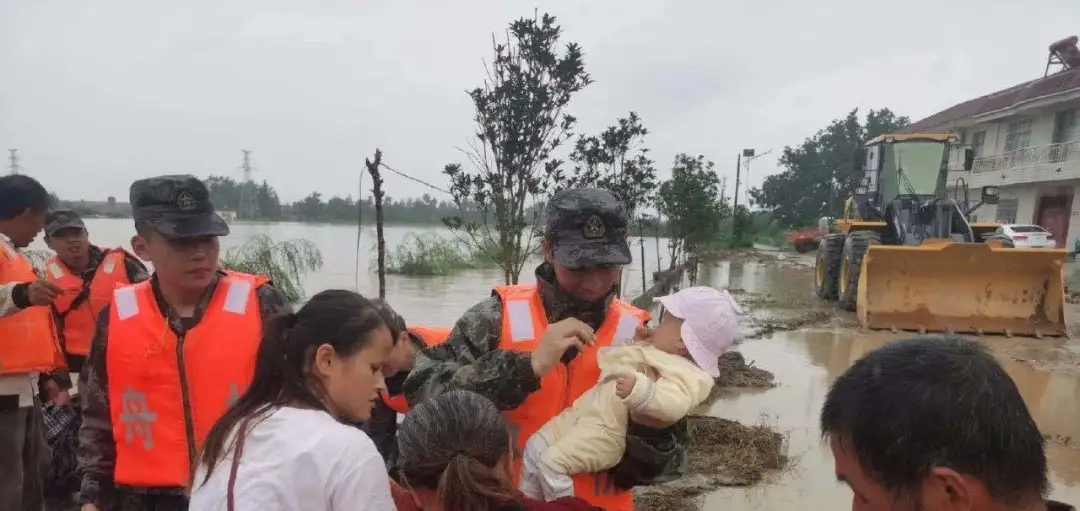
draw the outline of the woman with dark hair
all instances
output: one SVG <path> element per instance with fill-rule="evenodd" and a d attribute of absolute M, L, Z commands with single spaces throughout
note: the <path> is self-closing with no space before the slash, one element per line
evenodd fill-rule
<path fill-rule="evenodd" d="M 366 420 L 384 385 L 383 370 L 394 343 L 389 330 L 371 302 L 352 291 L 330 290 L 317 293 L 298 312 L 276 317 L 269 324 L 256 358 L 254 377 L 250 387 L 210 430 L 199 458 L 192 484 L 190 511 L 306 511 L 340 509 L 395 511 L 385 467 L 377 448 L 364 432 L 346 423 Z"/>
<path fill-rule="evenodd" d="M 400 479 L 402 487 L 410 494 L 417 509 L 432 511 L 527 511 L 532 510 L 571 511 L 601 510 L 576 497 L 567 497 L 547 502 L 530 499 L 521 494 L 511 476 L 514 455 L 507 420 L 489 400 L 477 394 L 466 391 L 452 391 L 417 404 L 405 418 L 398 431 Z M 407 508 L 399 504 L 399 511 Z"/>

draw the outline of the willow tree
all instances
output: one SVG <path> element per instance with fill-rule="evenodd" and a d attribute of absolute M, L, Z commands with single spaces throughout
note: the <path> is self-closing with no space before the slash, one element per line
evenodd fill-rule
<path fill-rule="evenodd" d="M 227 249 L 218 262 L 222 268 L 246 273 L 266 275 L 273 281 L 275 287 L 288 302 L 293 303 L 302 301 L 306 298 L 303 288 L 303 278 L 309 273 L 317 271 L 323 266 L 323 258 L 321 252 L 311 241 L 304 239 L 277 241 L 266 235 L 260 234 L 249 237 L 242 245 Z"/>

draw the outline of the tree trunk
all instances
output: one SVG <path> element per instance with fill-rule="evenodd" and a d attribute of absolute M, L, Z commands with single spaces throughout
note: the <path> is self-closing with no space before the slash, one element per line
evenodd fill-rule
<path fill-rule="evenodd" d="M 383 182 L 380 171 L 382 151 L 376 149 L 374 161 L 365 159 L 365 165 L 372 178 L 374 201 L 376 216 L 377 254 L 377 267 L 379 286 L 379 297 L 385 299 L 386 289 L 385 248 L 383 203 L 384 193 L 382 188 Z"/>

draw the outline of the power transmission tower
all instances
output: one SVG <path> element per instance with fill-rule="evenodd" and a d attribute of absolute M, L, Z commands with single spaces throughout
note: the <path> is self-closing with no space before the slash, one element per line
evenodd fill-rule
<path fill-rule="evenodd" d="M 240 198 L 239 209 L 237 212 L 237 218 L 242 219 L 253 219 L 258 216 L 258 212 L 257 188 L 253 179 L 253 173 L 255 170 L 251 165 L 251 160 L 250 156 L 252 151 L 243 149 L 243 157 L 241 166 L 242 174 L 242 181 L 240 185 Z"/>
<path fill-rule="evenodd" d="M 18 149 L 9 149 L 9 173 L 13 175 L 21 174 L 20 173 L 21 168 L 19 164 Z"/>

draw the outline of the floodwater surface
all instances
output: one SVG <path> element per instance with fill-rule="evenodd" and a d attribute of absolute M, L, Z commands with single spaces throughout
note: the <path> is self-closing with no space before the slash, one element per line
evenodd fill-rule
<path fill-rule="evenodd" d="M 736 348 L 757 366 L 774 373 L 779 387 L 765 390 L 742 390 L 713 404 L 707 412 L 713 415 L 746 423 L 767 422 L 789 437 L 792 470 L 779 475 L 769 484 L 748 488 L 725 488 L 707 496 L 703 509 L 788 510 L 797 506 L 804 509 L 847 509 L 851 504 L 851 492 L 836 481 L 829 448 L 821 442 L 818 424 L 820 409 L 830 384 L 859 357 L 885 343 L 904 338 L 904 334 L 873 332 L 844 327 L 823 327 L 815 329 L 776 332 L 763 338 L 748 340 Z M 1043 433 L 1080 439 L 1080 411 L 1076 405 L 1076 397 L 1080 391 L 1080 379 L 1071 374 L 1041 371 L 1003 355 L 1014 344 L 1031 341 L 985 337 L 1014 381 Z M 730 263 L 704 268 L 700 275 L 702 284 L 724 285 L 782 297 L 797 293 L 811 294 L 812 268 L 780 263 Z M 1080 450 L 1049 441 L 1047 447 L 1054 499 L 1075 504 L 1080 503 Z M 1059 344 L 1067 341 L 1045 339 L 1038 342 Z M 851 319 L 849 314 L 837 311 L 841 318 Z"/>

